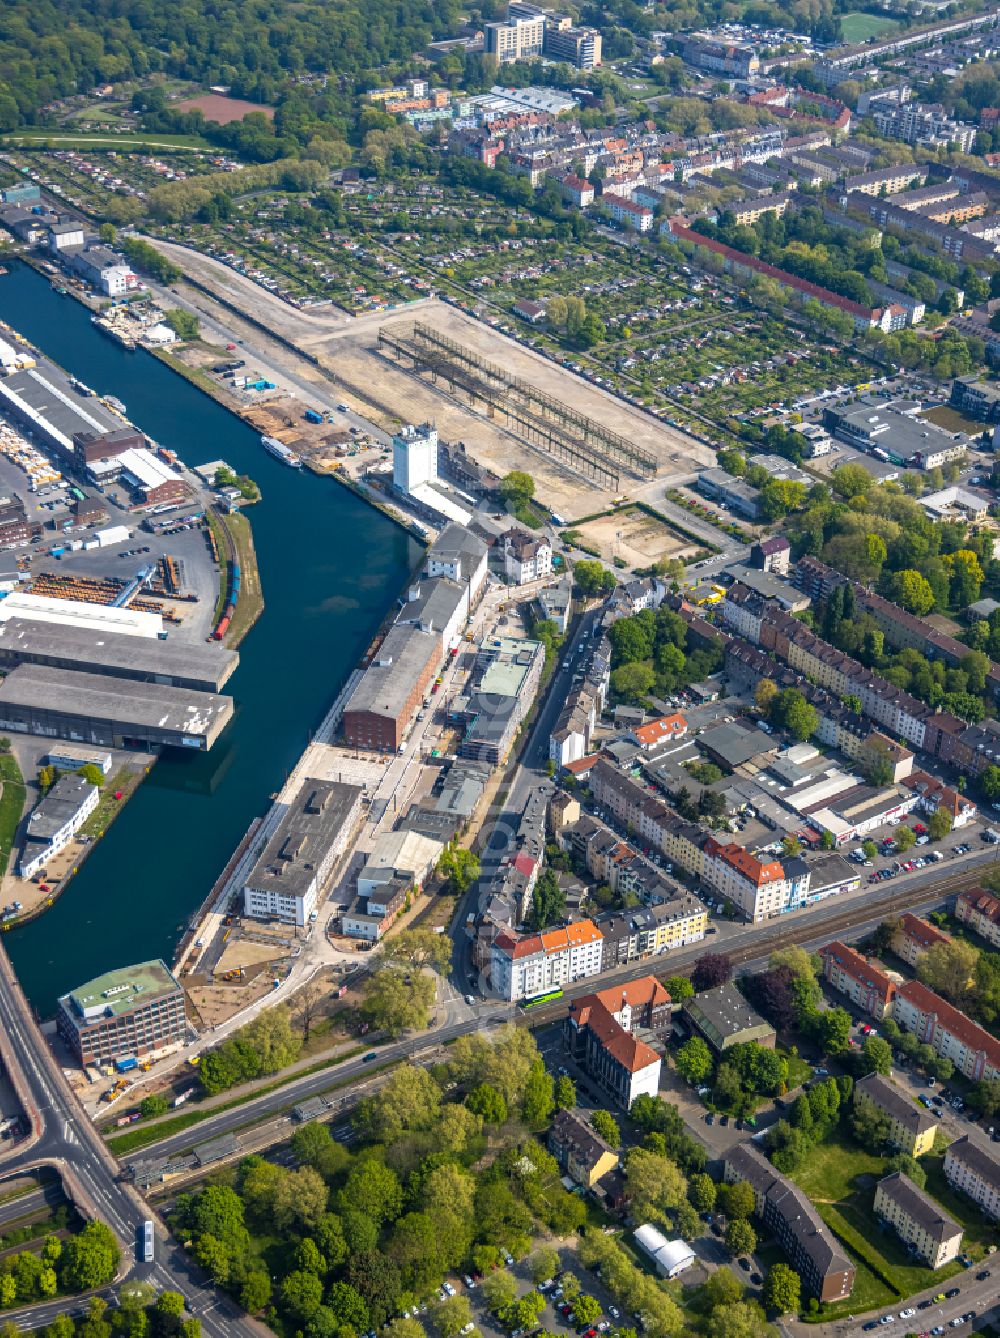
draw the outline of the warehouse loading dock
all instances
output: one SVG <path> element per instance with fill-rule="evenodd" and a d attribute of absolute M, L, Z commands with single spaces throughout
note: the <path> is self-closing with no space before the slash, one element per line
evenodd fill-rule
<path fill-rule="evenodd" d="M 0 685 L 0 728 L 15 732 L 34 734 L 121 749 L 155 751 L 167 745 L 208 751 L 233 715 L 233 698 L 180 688 L 25 664 L 13 670 Z"/>

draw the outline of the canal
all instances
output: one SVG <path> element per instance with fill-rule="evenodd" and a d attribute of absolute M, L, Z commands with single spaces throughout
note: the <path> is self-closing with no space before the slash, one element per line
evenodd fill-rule
<path fill-rule="evenodd" d="M 59 364 L 99 392 L 121 398 L 133 422 L 190 466 L 220 458 L 259 481 L 264 499 L 249 510 L 266 604 L 263 614 L 240 648 L 241 664 L 224 690 L 235 697 L 235 718 L 209 754 L 167 752 L 48 913 L 6 937 L 5 944 L 30 1000 L 42 1015 L 51 1015 L 58 995 L 107 969 L 159 956 L 169 960 L 190 914 L 207 894 L 255 815 L 262 814 L 398 594 L 419 555 L 419 546 L 398 527 L 336 482 L 282 466 L 262 449 L 255 432 L 149 354 L 126 351 L 94 329 L 83 305 L 55 293 L 44 278 L 21 264 L 0 278 L 0 316 Z"/>

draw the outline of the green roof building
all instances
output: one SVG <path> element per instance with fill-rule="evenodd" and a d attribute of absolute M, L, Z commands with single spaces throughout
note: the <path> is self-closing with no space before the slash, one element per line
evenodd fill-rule
<path fill-rule="evenodd" d="M 187 1027 L 183 991 L 162 960 L 155 960 L 108 972 L 61 997 L 59 1001 L 57 1022 L 60 1034 L 83 1066 L 112 1064 L 131 1057 L 139 1058 L 157 1053 L 187 1038 Z"/>

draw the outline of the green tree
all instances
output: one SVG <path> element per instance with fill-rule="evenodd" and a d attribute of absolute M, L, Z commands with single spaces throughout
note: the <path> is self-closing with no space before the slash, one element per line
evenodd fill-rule
<path fill-rule="evenodd" d="M 558 1252 L 554 1247 L 542 1246 L 532 1252 L 527 1261 L 530 1275 L 536 1286 L 541 1283 L 555 1277 L 560 1270 L 560 1257 Z"/>
<path fill-rule="evenodd" d="M 778 693 L 771 706 L 770 713 L 771 719 L 801 741 L 808 739 L 815 731 L 819 723 L 819 715 L 815 708 L 807 702 L 800 690 L 793 688 L 787 688 Z"/>
<path fill-rule="evenodd" d="M 903 824 L 896 830 L 894 838 L 898 852 L 904 854 L 914 846 L 916 842 L 916 835 L 912 828 Z"/>
<path fill-rule="evenodd" d="M 610 594 L 615 588 L 617 581 L 613 573 L 596 561 L 581 559 L 574 564 L 573 573 L 576 585 L 583 595 L 590 597 Z"/>
<path fill-rule="evenodd" d="M 705 1041 L 699 1037 L 692 1037 L 676 1052 L 675 1063 L 677 1070 L 684 1079 L 693 1085 L 704 1083 L 711 1075 L 715 1064 L 711 1052 Z"/>
<path fill-rule="evenodd" d="M 719 1210 L 731 1219 L 748 1219 L 754 1211 L 755 1201 L 753 1191 L 746 1182 L 741 1181 L 731 1184 L 719 1184 L 717 1191 L 717 1203 Z"/>
<path fill-rule="evenodd" d="M 581 1294 L 573 1304 L 573 1319 L 577 1327 L 589 1327 L 595 1325 L 602 1317 L 602 1306 L 596 1298 L 587 1294 Z"/>
<path fill-rule="evenodd" d="M 517 1283 L 513 1276 L 505 1270 L 498 1270 L 485 1278 L 482 1284 L 482 1290 L 485 1301 L 493 1313 L 497 1313 L 513 1303 L 517 1296 Z"/>
<path fill-rule="evenodd" d="M 617 698 L 628 701 L 639 702 L 651 692 L 655 683 L 655 672 L 645 664 L 624 664 L 611 673 L 611 690 Z"/>
<path fill-rule="evenodd" d="M 912 569 L 904 569 L 893 574 L 889 583 L 889 597 L 907 611 L 922 616 L 930 612 L 934 604 L 934 593 L 929 583 L 921 573 Z"/>
<path fill-rule="evenodd" d="M 864 1043 L 862 1059 L 862 1067 L 866 1073 L 876 1073 L 886 1076 L 891 1072 L 892 1056 L 891 1046 L 879 1036 L 868 1036 Z"/>
<path fill-rule="evenodd" d="M 449 892 L 457 896 L 462 896 L 480 875 L 480 862 L 474 853 L 452 841 L 445 848 L 439 860 L 437 868 L 439 874 L 447 879 Z"/>
<path fill-rule="evenodd" d="M 385 966 L 365 982 L 361 1013 L 371 1026 L 394 1037 L 401 1035 L 408 1030 L 424 1030 L 429 1023 L 430 1011 L 436 997 L 435 977 L 425 973 L 411 974 L 406 968 Z"/>
<path fill-rule="evenodd" d="M 679 1003 L 693 996 L 695 992 L 691 981 L 685 976 L 672 976 L 667 978 L 664 984 L 674 1003 Z"/>
<path fill-rule="evenodd" d="M 551 1117 L 554 1107 L 554 1081 L 545 1067 L 544 1061 L 539 1057 L 532 1066 L 525 1086 L 522 1104 L 522 1114 L 525 1121 L 531 1128 L 540 1128 L 546 1125 Z"/>
<path fill-rule="evenodd" d="M 576 1085 L 568 1075 L 564 1074 L 558 1077 L 555 1084 L 555 1104 L 557 1109 L 564 1110 L 570 1110 L 575 1107 L 577 1100 Z"/>
<path fill-rule="evenodd" d="M 672 1211 L 686 1198 L 686 1184 L 683 1174 L 672 1160 L 642 1148 L 633 1148 L 627 1155 L 625 1161 L 625 1175 L 627 1187 L 632 1201 L 632 1210 L 635 1220 L 670 1225 Z"/>
<path fill-rule="evenodd" d="M 611 1148 L 616 1149 L 621 1146 L 621 1135 L 619 1127 L 613 1115 L 609 1111 L 600 1109 L 593 1111 L 590 1120 L 591 1125 Z"/>
<path fill-rule="evenodd" d="M 455 1295 L 436 1303 L 433 1309 L 433 1320 L 442 1338 L 457 1338 L 473 1318 L 468 1297 L 464 1295 Z"/>
<path fill-rule="evenodd" d="M 91 784 L 99 788 L 103 785 L 105 777 L 103 772 L 100 767 L 93 763 L 86 763 L 77 770 L 77 774 Z"/>
<path fill-rule="evenodd" d="M 531 475 L 524 471 L 516 470 L 510 472 L 502 478 L 499 487 L 500 493 L 509 510 L 515 511 L 533 498 L 535 491 L 535 484 Z"/>
<path fill-rule="evenodd" d="M 801 1287 L 799 1275 L 789 1266 L 778 1261 L 768 1269 L 763 1290 L 764 1304 L 771 1311 L 778 1314 L 797 1313 L 800 1307 L 801 1295 Z"/>
<path fill-rule="evenodd" d="M 296 1270 L 289 1274 L 281 1283 L 281 1297 L 282 1303 L 292 1319 L 300 1323 L 307 1323 L 319 1309 L 323 1299 L 323 1286 L 320 1278 L 313 1273 L 302 1270 Z"/>
<path fill-rule="evenodd" d="M 240 1291 L 240 1301 L 244 1308 L 251 1314 L 258 1314 L 267 1307 L 271 1299 L 271 1283 L 269 1275 L 264 1271 L 259 1269 L 248 1272 L 242 1284 Z"/>
<path fill-rule="evenodd" d="M 364 1332 L 368 1325 L 368 1306 L 356 1288 L 346 1282 L 338 1281 L 332 1284 L 327 1295 L 326 1303 L 333 1313 L 339 1325 L 351 1329 L 356 1333 Z"/>
<path fill-rule="evenodd" d="M 339 1202 L 342 1212 L 356 1211 L 363 1212 L 378 1224 L 393 1221 L 398 1217 L 402 1206 L 402 1191 L 399 1180 L 391 1168 L 372 1158 L 367 1158 L 353 1167 L 339 1195 Z"/>
<path fill-rule="evenodd" d="M 487 1123 L 499 1125 L 505 1122 L 508 1114 L 507 1105 L 502 1094 L 488 1083 L 482 1083 L 470 1092 L 466 1099 L 466 1106 Z"/>
<path fill-rule="evenodd" d="M 727 1247 L 734 1255 L 751 1255 L 756 1248 L 757 1242 L 756 1232 L 746 1219 L 736 1219 L 729 1222 L 725 1234 L 725 1243 Z"/>
<path fill-rule="evenodd" d="M 566 915 L 566 903 L 565 896 L 552 869 L 546 867 L 539 876 L 532 891 L 532 904 L 528 919 L 530 927 L 536 930 L 541 930 L 564 920 Z"/>
<path fill-rule="evenodd" d="M 824 1011 L 818 1014 L 815 1021 L 816 1042 L 824 1055 L 831 1056 L 842 1054 L 847 1050 L 850 1037 L 851 1021 L 850 1014 L 842 1008 L 836 1007 Z"/>
<path fill-rule="evenodd" d="M 688 1197 L 693 1207 L 700 1213 L 710 1212 L 715 1208 L 717 1193 L 715 1182 L 705 1172 L 700 1172 L 690 1177 L 688 1185 Z"/>
<path fill-rule="evenodd" d="M 952 816 L 946 808 L 939 807 L 929 816 L 927 824 L 928 832 L 932 841 L 936 842 L 941 840 L 951 831 L 953 823 Z"/>
<path fill-rule="evenodd" d="M 112 1281 L 117 1272 L 120 1259 L 120 1253 L 117 1240 L 110 1228 L 100 1221 L 87 1222 L 81 1231 L 67 1242 L 62 1255 L 60 1272 L 63 1286 L 72 1291 L 84 1291 L 99 1288 Z"/>

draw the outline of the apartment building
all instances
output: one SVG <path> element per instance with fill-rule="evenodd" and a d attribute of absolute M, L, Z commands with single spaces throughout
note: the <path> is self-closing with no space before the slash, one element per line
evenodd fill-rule
<path fill-rule="evenodd" d="M 952 829 L 959 829 L 974 821 L 979 811 L 975 803 L 957 790 L 920 770 L 912 774 L 906 781 L 906 786 L 912 790 L 919 796 L 917 806 L 918 811 L 929 816 L 941 809 L 945 810 L 952 819 Z"/>
<path fill-rule="evenodd" d="M 944 1171 L 952 1187 L 963 1192 L 993 1219 L 1000 1219 L 1000 1147 L 977 1133 L 965 1135 L 950 1144 L 945 1152 Z"/>
<path fill-rule="evenodd" d="M 742 226 L 750 226 L 768 214 L 773 214 L 777 217 L 782 217 L 787 210 L 793 198 L 791 192 L 778 195 L 768 195 L 752 196 L 727 206 L 727 210 L 732 216 L 735 223 Z"/>
<path fill-rule="evenodd" d="M 544 13 L 509 17 L 506 21 L 490 22 L 484 25 L 484 49 L 486 54 L 494 56 L 500 65 L 518 61 L 537 58 L 542 55 L 545 37 L 546 21 Z"/>
<path fill-rule="evenodd" d="M 893 1016 L 900 1026 L 916 1035 L 920 1041 L 930 1044 L 938 1055 L 950 1059 L 962 1075 L 973 1081 L 1000 1077 L 1000 1042 L 956 1008 L 918 981 L 910 981 L 898 988 L 893 1006 Z"/>
<path fill-rule="evenodd" d="M 22 878 L 30 879 L 56 855 L 68 845 L 97 806 L 100 795 L 100 789 L 79 774 L 62 774 L 29 816 L 19 863 L 19 873 Z"/>
<path fill-rule="evenodd" d="M 823 1302 L 834 1302 L 851 1296 L 855 1278 L 855 1268 L 804 1192 L 774 1168 L 766 1157 L 750 1142 L 735 1146 L 725 1154 L 724 1178 L 727 1183 L 746 1182 L 753 1189 L 755 1204 L 755 1212 L 776 1238 L 800 1277 L 805 1292 Z"/>
<path fill-rule="evenodd" d="M 252 918 L 270 920 L 302 928 L 308 924 L 339 859 L 345 854 L 360 821 L 364 794 L 362 787 L 345 783 L 307 779 L 288 807 L 248 875 L 243 888 L 245 913 Z"/>
<path fill-rule="evenodd" d="M 171 1045 L 184 1041 L 187 1036 L 184 992 L 162 961 L 156 960 L 109 972 L 62 996 L 58 1002 L 57 1022 L 59 1033 L 82 1067 L 109 1065 L 120 1059 L 156 1054 Z"/>
<path fill-rule="evenodd" d="M 835 989 L 846 996 L 860 1009 L 878 1021 L 890 1014 L 896 991 L 896 985 L 885 972 L 854 949 L 835 939 L 820 949 L 824 978 Z"/>
<path fill-rule="evenodd" d="M 630 1109 L 638 1095 L 658 1096 L 661 1057 L 653 1047 L 636 1034 L 642 1030 L 653 1040 L 663 1036 L 671 1026 L 671 1006 L 669 994 L 653 976 L 644 978 L 573 1000 L 564 1027 L 564 1041 L 569 1052 L 588 1074 L 625 1109 Z"/>
<path fill-rule="evenodd" d="M 618 1166 L 619 1156 L 578 1111 L 561 1109 L 556 1112 L 548 1138 L 549 1149 L 560 1165 L 575 1183 L 592 1190 L 602 1178 Z"/>
<path fill-rule="evenodd" d="M 873 1073 L 856 1080 L 853 1097 L 855 1107 L 867 1107 L 878 1111 L 888 1117 L 890 1129 L 889 1141 L 901 1151 L 915 1158 L 931 1151 L 938 1126 L 936 1115 L 918 1105 L 890 1079 L 878 1073 Z"/>
<path fill-rule="evenodd" d="M 530 935 L 519 935 L 513 930 L 504 931 L 494 940 L 491 951 L 491 980 L 494 991 L 509 1001 L 528 999 L 578 980 L 598 975 L 601 969 L 601 933 L 591 921 L 583 920 L 564 927 Z"/>
<path fill-rule="evenodd" d="M 974 147 L 977 131 L 975 127 L 955 120 L 948 116 L 940 104 L 903 103 L 898 105 L 878 107 L 874 112 L 874 121 L 880 134 L 906 143 L 930 147 L 954 145 L 963 153 L 970 153 Z"/>
<path fill-rule="evenodd" d="M 682 46 L 682 59 L 688 64 L 711 73 L 734 78 L 745 79 L 757 73 L 760 67 L 760 59 L 752 45 L 725 40 L 708 33 L 695 33 L 685 36 Z"/>
<path fill-rule="evenodd" d="M 654 219 L 654 211 L 648 207 L 615 192 L 603 192 L 598 202 L 608 208 L 615 221 L 633 228 L 639 232 L 648 232 L 652 230 Z"/>
<path fill-rule="evenodd" d="M 915 968 L 920 957 L 930 948 L 936 945 L 951 942 L 951 936 L 925 920 L 906 911 L 898 920 L 892 936 L 892 951 L 910 966 Z"/>
<path fill-rule="evenodd" d="M 957 1256 L 961 1248 L 962 1228 L 946 1214 L 939 1204 L 902 1172 L 895 1172 L 881 1179 L 876 1187 L 874 1211 L 881 1221 L 892 1226 L 904 1243 L 932 1269 L 938 1269 Z"/>
<path fill-rule="evenodd" d="M 735 904 L 751 922 L 757 923 L 805 902 L 809 893 L 810 875 L 808 865 L 801 859 L 762 861 L 737 843 L 723 844 L 710 835 L 704 842 L 704 876 L 711 886 Z"/>
<path fill-rule="evenodd" d="M 1000 898 L 982 888 L 973 888 L 962 891 L 956 899 L 955 915 L 958 920 L 968 925 L 995 948 L 1000 948 Z"/>
<path fill-rule="evenodd" d="M 915 184 L 922 186 L 927 180 L 927 169 L 917 165 L 901 164 L 900 165 L 868 171 L 846 178 L 844 185 L 844 193 L 857 192 L 871 196 L 894 195 Z"/>
<path fill-rule="evenodd" d="M 503 537 L 504 572 L 508 579 L 518 586 L 551 575 L 552 571 L 552 548 L 546 538 L 532 535 L 518 529 L 511 529 Z"/>

